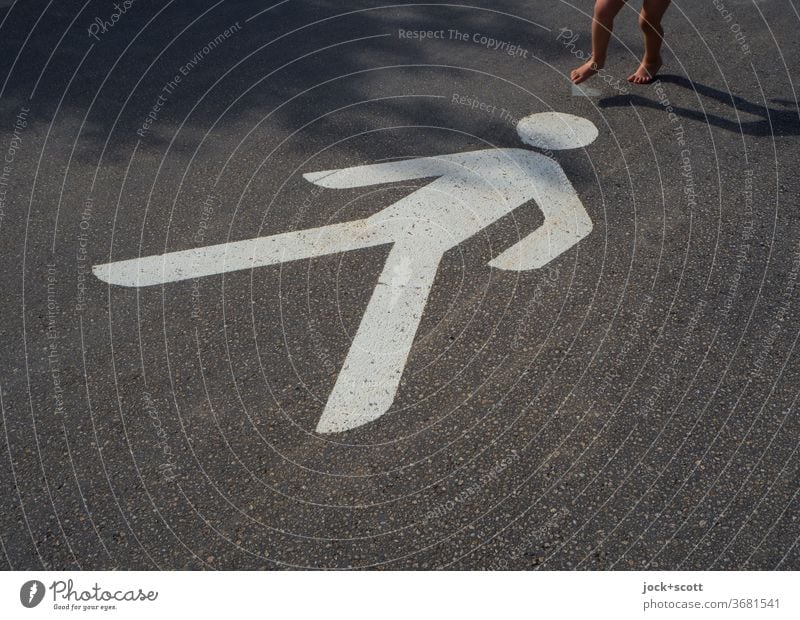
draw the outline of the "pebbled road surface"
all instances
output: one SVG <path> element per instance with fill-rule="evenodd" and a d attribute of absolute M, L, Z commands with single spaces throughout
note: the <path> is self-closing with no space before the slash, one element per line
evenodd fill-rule
<path fill-rule="evenodd" d="M 799 271 L 798 8 L 795 0 L 676 2 L 666 16 L 666 65 L 657 85 L 625 88 L 641 47 L 633 2 L 620 14 L 605 74 L 576 93 L 565 77 L 589 48 L 589 2 L 400 3 L 313 1 L 255 2 L 45 2 L 31 0 L 0 11 L 0 249 L 2 253 L 0 527 L 2 564 L 14 569 L 279 569 L 283 568 L 626 569 L 799 569 L 800 561 Z M 383 418 L 342 434 L 314 432 L 388 253 L 385 246 L 145 288 L 112 287 L 91 275 L 91 265 L 366 218 L 428 183 L 422 180 L 355 189 L 324 189 L 305 181 L 304 173 L 412 157 L 443 155 L 487 148 L 522 148 L 514 124 L 528 114 L 551 110 L 591 119 L 600 134 L 587 148 L 551 153 L 568 175 L 595 226 L 590 236 L 540 270 L 516 272 L 493 269 L 488 262 L 544 221 L 534 202 L 523 206 L 444 255 L 393 406 Z"/>

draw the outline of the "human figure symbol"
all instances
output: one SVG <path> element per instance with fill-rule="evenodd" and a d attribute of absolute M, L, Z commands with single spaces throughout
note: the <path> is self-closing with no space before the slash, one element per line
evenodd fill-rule
<path fill-rule="evenodd" d="M 592 222 L 560 165 L 547 155 L 522 148 L 484 150 L 376 164 L 304 174 L 305 179 L 319 186 L 336 189 L 351 188 L 434 177 L 431 182 L 368 218 L 252 239 L 98 265 L 92 269 L 97 278 L 112 284 L 135 287 L 149 286 L 388 244 L 393 245 L 316 430 L 320 433 L 342 432 L 359 427 L 384 415 L 393 403 L 442 255 L 523 204 L 535 200 L 544 215 L 544 224 L 490 261 L 490 267 L 517 271 L 541 268 L 592 232 Z M 517 133 L 527 145 L 550 150 L 579 148 L 592 143 L 599 133 L 591 121 L 572 115 L 550 112 L 527 116 L 517 124 Z"/>

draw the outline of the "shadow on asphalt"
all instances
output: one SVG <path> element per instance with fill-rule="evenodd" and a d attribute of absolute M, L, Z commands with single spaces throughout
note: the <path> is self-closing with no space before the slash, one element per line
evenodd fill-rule
<path fill-rule="evenodd" d="M 72 3 L 52 4 L 42 16 L 46 0 L 34 0 L 13 8 L 0 34 L 0 84 L 11 71 L 0 100 L 0 112 L 14 112 L 30 97 L 39 117 L 65 116 L 82 125 L 81 136 L 103 149 L 106 157 L 128 152 L 137 142 L 136 128 L 140 127 L 165 85 L 213 39 L 237 22 L 243 27 L 194 66 L 165 104 L 147 137 L 149 145 L 167 147 L 178 126 L 186 147 L 202 139 L 189 130 L 223 128 L 243 119 L 247 125 L 268 115 L 269 130 L 293 131 L 327 111 L 339 109 L 374 97 L 403 68 L 374 72 L 375 67 L 407 67 L 406 72 L 424 65 L 441 68 L 451 66 L 454 75 L 465 65 L 480 69 L 487 59 L 486 49 L 469 43 L 399 40 L 398 29 L 424 30 L 453 28 L 496 36 L 525 47 L 544 64 L 565 58 L 553 34 L 522 19 L 497 16 L 512 2 L 499 2 L 490 10 L 443 6 L 378 9 L 370 1 L 343 4 L 333 1 L 265 3 L 252 0 L 233 3 L 204 0 L 136 4 L 109 29 L 92 38 L 87 29 L 96 19 L 106 19 L 113 10 L 87 6 L 77 15 Z M 384 125 L 449 125 L 448 109 L 420 99 L 412 105 L 403 97 L 388 97 L 379 102 Z M 503 124 L 486 119 L 486 136 L 494 136 Z M 531 89 L 527 74 L 519 71 L 519 82 Z M 479 72 L 462 72 L 464 81 L 480 77 Z M 547 24 L 547 8 L 536 17 Z M 482 98 L 492 96 L 488 90 L 475 93 Z M 1 19 L 9 9 L 0 10 Z"/>
<path fill-rule="evenodd" d="M 740 96 L 690 80 L 682 76 L 665 74 L 658 77 L 661 82 L 675 85 L 693 91 L 698 95 L 706 97 L 728 106 L 732 109 L 732 118 L 725 117 L 672 104 L 674 112 L 681 117 L 717 127 L 739 134 L 755 136 L 791 136 L 800 135 L 800 115 L 797 109 L 797 103 L 787 100 L 772 100 L 784 106 L 794 106 L 794 110 L 775 109 L 748 101 Z M 664 105 L 657 99 L 634 94 L 614 96 L 602 99 L 598 104 L 602 108 L 626 106 L 631 104 L 654 109 L 663 109 Z M 759 117 L 763 120 L 745 121 L 736 118 L 739 112 L 744 112 Z"/>

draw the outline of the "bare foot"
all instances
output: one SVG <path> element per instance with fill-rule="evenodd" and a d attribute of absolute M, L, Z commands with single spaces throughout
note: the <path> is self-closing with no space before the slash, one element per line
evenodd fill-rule
<path fill-rule="evenodd" d="M 660 59 L 655 62 L 649 63 L 642 62 L 636 71 L 627 78 L 629 82 L 642 85 L 649 84 L 655 79 L 655 77 L 662 66 L 663 65 Z"/>
<path fill-rule="evenodd" d="M 596 74 L 603 67 L 599 67 L 591 58 L 587 62 L 572 71 L 570 75 L 570 78 L 573 83 L 577 85 L 587 80 Z"/>

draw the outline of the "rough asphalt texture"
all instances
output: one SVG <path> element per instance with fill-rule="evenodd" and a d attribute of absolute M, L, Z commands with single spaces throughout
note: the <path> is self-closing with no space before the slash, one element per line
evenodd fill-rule
<path fill-rule="evenodd" d="M 800 569 L 799 277 L 798 12 L 796 0 L 676 2 L 666 16 L 666 64 L 659 85 L 621 90 L 642 48 L 632 1 L 619 17 L 605 77 L 587 83 L 596 96 L 575 96 L 565 76 L 589 48 L 589 2 L 485 1 L 471 6 L 292 0 L 274 3 L 197 1 L 105 3 L 29 1 L 0 11 L 0 250 L 3 260 L 0 552 L 8 569 L 544 568 L 551 569 Z M 314 430 L 386 257 L 385 247 L 149 288 L 111 287 L 91 276 L 90 265 L 367 217 L 423 185 L 423 181 L 350 190 L 320 189 L 303 180 L 302 173 L 392 159 L 521 146 L 514 129 L 517 117 L 550 110 L 586 117 L 600 129 L 598 140 L 583 150 L 555 152 L 595 224 L 590 237 L 540 271 L 495 271 L 486 263 L 543 222 L 535 203 L 528 204 L 446 255 L 438 273 L 395 403 L 387 416 L 346 434 L 316 435 Z M 408 39 L 400 31 L 442 31 L 441 38 Z"/>

